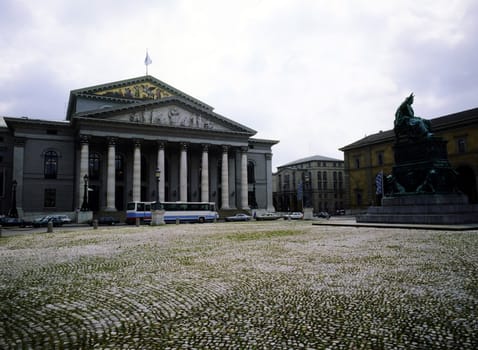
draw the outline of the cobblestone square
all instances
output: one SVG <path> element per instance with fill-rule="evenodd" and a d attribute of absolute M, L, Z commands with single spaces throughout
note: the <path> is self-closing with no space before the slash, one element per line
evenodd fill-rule
<path fill-rule="evenodd" d="M 0 238 L 0 348 L 5 349 L 416 349 L 478 349 L 478 231 L 449 232 L 445 231 L 314 226 L 308 221 L 280 221 L 266 222 L 168 225 L 156 227 L 136 227 L 75 231 L 56 230 L 52 233 L 33 233 Z"/>

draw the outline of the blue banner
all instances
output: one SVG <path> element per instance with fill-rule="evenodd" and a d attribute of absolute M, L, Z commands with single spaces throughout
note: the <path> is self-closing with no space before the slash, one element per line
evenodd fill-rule
<path fill-rule="evenodd" d="M 298 184 L 297 193 L 297 200 L 302 200 L 303 196 L 303 185 L 301 182 Z"/>

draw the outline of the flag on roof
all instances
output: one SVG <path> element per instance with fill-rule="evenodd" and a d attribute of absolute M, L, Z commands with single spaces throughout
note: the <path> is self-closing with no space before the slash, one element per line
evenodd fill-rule
<path fill-rule="evenodd" d="M 149 55 L 148 50 L 146 53 L 145 61 L 144 59 L 144 64 L 147 66 L 151 64 L 152 62 L 152 61 Z"/>

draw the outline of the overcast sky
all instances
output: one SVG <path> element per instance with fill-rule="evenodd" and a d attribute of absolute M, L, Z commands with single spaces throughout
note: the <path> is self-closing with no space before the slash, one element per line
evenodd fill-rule
<path fill-rule="evenodd" d="M 273 149 L 273 168 L 312 154 L 343 159 L 343 153 L 338 149 L 367 135 L 392 128 L 395 109 L 413 90 L 415 97 L 414 109 L 417 116 L 431 118 L 478 107 L 478 2 L 471 0 L 323 0 L 195 0 L 81 0 L 0 0 L 0 116 L 64 120 L 70 90 L 145 75 L 144 57 L 147 48 L 153 62 L 149 67 L 149 74 L 214 107 L 216 112 L 258 131 L 255 137 L 281 141 Z"/>

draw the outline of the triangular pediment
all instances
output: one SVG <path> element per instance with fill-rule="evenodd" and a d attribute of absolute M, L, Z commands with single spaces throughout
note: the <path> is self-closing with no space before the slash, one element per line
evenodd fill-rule
<path fill-rule="evenodd" d="M 205 103 L 151 76 L 143 76 L 135 78 L 78 89 L 71 91 L 67 114 L 67 121 L 75 114 L 101 109 L 110 106 L 115 106 L 117 107 L 144 103 L 151 101 L 155 101 L 171 97 L 177 97 L 187 101 L 201 108 L 213 111 L 213 108 Z"/>
<path fill-rule="evenodd" d="M 196 130 L 226 132 L 254 135 L 256 131 L 214 112 L 212 107 L 197 99 L 151 76 L 145 76 L 136 78 L 84 88 L 71 91 L 69 105 L 67 113 L 67 120 L 74 118 L 83 118 L 113 121 L 117 121 L 121 123 L 132 123 L 140 125 L 150 125 L 158 127 L 186 128 Z"/>
<path fill-rule="evenodd" d="M 161 126 L 166 127 L 195 129 L 209 131 L 253 133 L 254 131 L 242 125 L 232 121 L 217 114 L 190 108 L 187 104 L 183 104 L 177 101 L 171 101 L 171 103 L 150 104 L 147 108 L 132 108 L 114 113 L 109 113 L 103 116 L 97 117 L 114 121 L 125 122 L 143 125 Z"/>
<path fill-rule="evenodd" d="M 124 86 L 109 88 L 91 93 L 98 96 L 129 99 L 144 100 L 155 100 L 167 97 L 173 96 L 173 93 L 158 85 L 148 81 L 133 83 Z"/>

